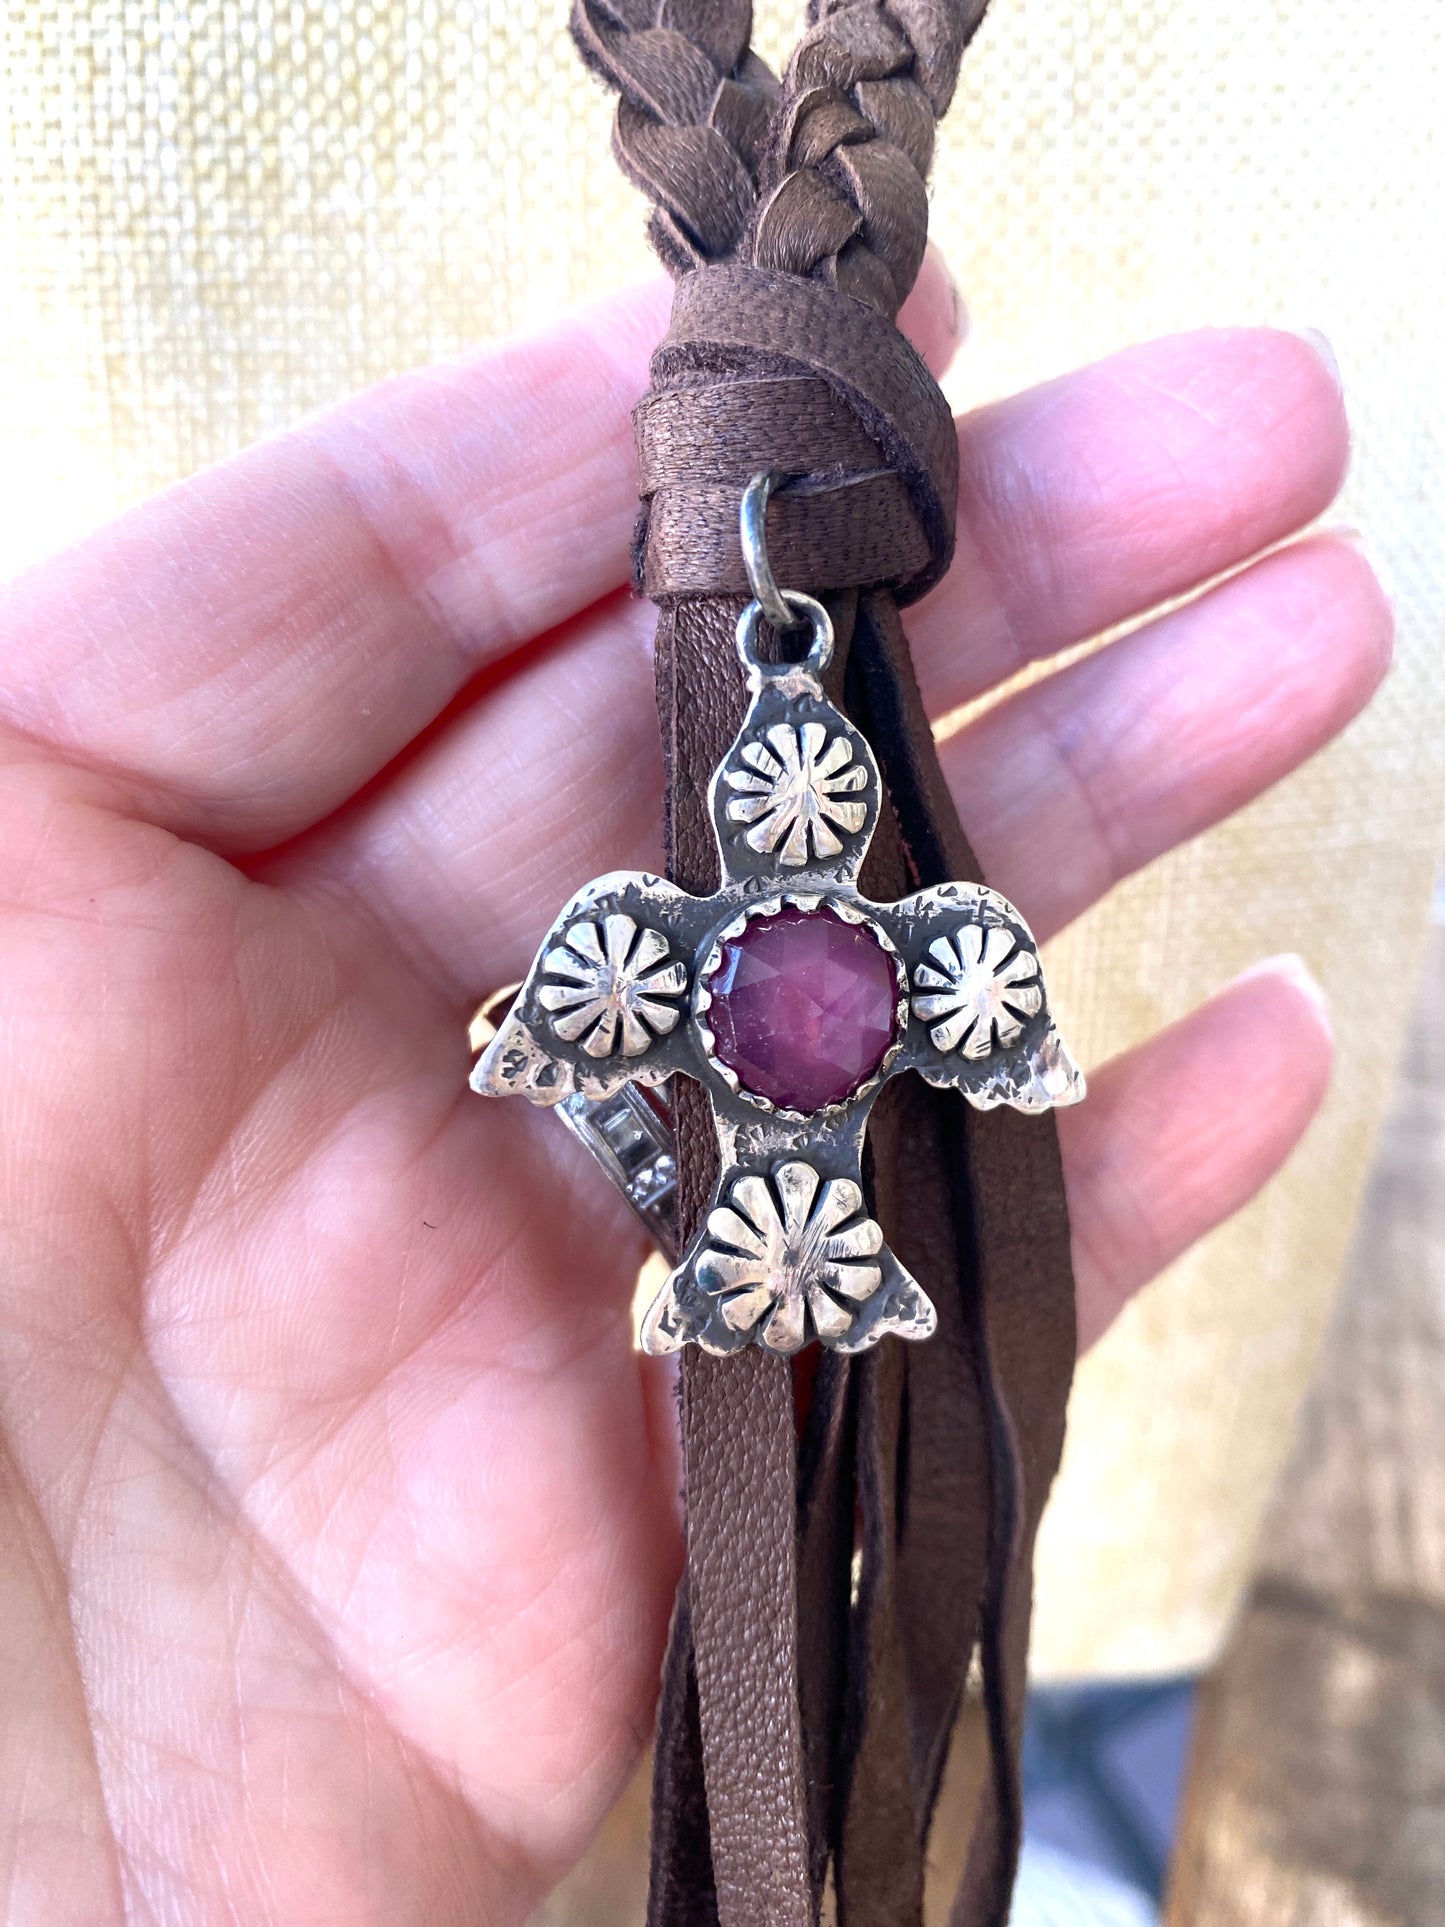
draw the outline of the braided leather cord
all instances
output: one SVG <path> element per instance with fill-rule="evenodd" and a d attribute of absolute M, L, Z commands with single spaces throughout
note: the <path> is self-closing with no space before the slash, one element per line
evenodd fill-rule
<path fill-rule="evenodd" d="M 613 152 L 624 174 L 653 204 L 648 233 L 657 252 L 673 275 L 733 256 L 744 238 L 756 199 L 757 176 L 780 89 L 770 69 L 750 50 L 751 8 L 748 0 L 574 0 L 572 34 L 585 62 L 619 93 Z"/>
<path fill-rule="evenodd" d="M 962 54 L 985 15 L 984 0 L 813 0 L 809 27 L 788 64 L 774 141 L 764 165 L 764 190 L 754 226 L 752 250 L 756 264 L 826 281 L 893 317 L 907 295 L 921 264 L 927 229 L 926 179 L 933 155 L 935 124 L 952 100 Z"/>
<path fill-rule="evenodd" d="M 937 122 L 952 99 L 962 54 L 983 19 L 985 0 L 814 0 L 808 28 L 789 62 L 783 89 L 750 47 L 750 0 L 575 0 L 571 30 L 585 61 L 619 93 L 613 148 L 622 171 L 652 202 L 649 235 L 672 273 L 743 255 L 764 266 L 828 282 L 893 316 L 918 275 L 927 224 L 926 186 Z"/>

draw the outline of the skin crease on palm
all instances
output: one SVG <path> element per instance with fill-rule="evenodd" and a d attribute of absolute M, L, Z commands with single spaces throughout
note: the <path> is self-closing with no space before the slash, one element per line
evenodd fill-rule
<path fill-rule="evenodd" d="M 564 894 L 598 871 L 657 862 L 660 772 L 648 666 L 651 613 L 625 590 L 635 482 L 628 420 L 668 298 L 655 284 L 479 356 L 398 379 L 173 490 L 14 585 L 0 623 L 0 1000 L 5 1038 L 0 1291 L 0 1911 L 9 1922 L 517 1923 L 582 1850 L 644 1744 L 680 1547 L 668 1377 L 629 1341 L 639 1231 L 552 1119 L 467 1093 L 464 1018 L 480 991 L 518 975 Z M 989 877 L 1047 938 L 1132 870 L 1246 802 L 1324 744 L 1366 701 L 1388 665 L 1392 616 L 1359 546 L 1343 536 L 1296 537 L 1335 497 L 1349 444 L 1336 378 L 1304 339 L 1243 328 L 1155 341 L 963 419 L 958 561 L 909 624 L 928 703 L 941 716 L 1021 666 L 1132 618 L 1127 638 L 1009 699 L 942 745 L 946 770 Z M 1330 1050 L 1322 1008 L 1300 968 L 1270 963 L 1093 1077 L 1089 1102 L 1061 1117 L 1085 1345 L 1164 1263 L 1251 1197 L 1297 1141 L 1326 1087 Z M 904 318 L 935 367 L 951 354 L 957 306 L 935 261 Z M 1222 575 L 1228 579 L 1150 622 L 1146 613 Z"/>

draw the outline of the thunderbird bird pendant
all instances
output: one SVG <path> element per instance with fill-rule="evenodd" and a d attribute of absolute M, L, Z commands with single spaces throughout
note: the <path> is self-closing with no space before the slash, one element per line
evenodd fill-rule
<path fill-rule="evenodd" d="M 1021 916 L 1003 897 L 983 886 L 950 882 L 883 905 L 864 898 L 855 883 L 879 817 L 881 779 L 868 742 L 824 695 L 821 678 L 834 646 L 828 613 L 812 598 L 781 591 L 794 616 L 812 623 L 812 648 L 802 663 L 767 665 L 755 653 L 761 606 L 750 602 L 737 627 L 750 698 L 745 722 L 714 776 L 709 798 L 724 880 L 716 894 L 699 898 L 652 874 L 614 872 L 584 887 L 565 907 L 471 1078 L 476 1091 L 552 1106 L 612 1098 L 627 1086 L 658 1086 L 678 1072 L 696 1079 L 710 1096 L 722 1165 L 711 1211 L 644 1318 L 642 1346 L 658 1355 L 692 1342 L 720 1355 L 754 1342 L 788 1355 L 814 1338 L 842 1352 L 864 1352 L 887 1334 L 926 1339 L 937 1322 L 930 1298 L 892 1253 L 866 1207 L 860 1165 L 868 1114 L 886 1078 L 905 1069 L 960 1091 L 972 1105 L 1035 1111 L 1079 1101 L 1085 1086 L 1050 1017 L 1036 946 Z"/>

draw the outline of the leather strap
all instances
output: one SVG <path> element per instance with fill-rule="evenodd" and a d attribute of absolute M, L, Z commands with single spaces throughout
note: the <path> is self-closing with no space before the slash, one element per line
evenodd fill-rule
<path fill-rule="evenodd" d="M 860 1557 L 848 1696 L 847 1795 L 835 1849 L 835 1877 L 840 1921 L 851 1927 L 888 1927 L 892 1923 L 922 1922 L 925 1843 L 909 1768 L 909 1722 L 898 1592 L 898 1458 L 907 1366 L 901 1346 L 886 1345 L 857 1364 Z M 875 1209 L 889 1212 L 886 1187 L 875 1193 Z"/>
<path fill-rule="evenodd" d="M 950 1553 L 928 1512 L 910 1514 L 925 1530 L 908 1563 L 925 1568 L 908 1595 L 916 1607 L 914 1650 L 923 1669 L 935 1671 L 934 1689 L 914 1699 L 919 1752 L 943 1763 L 938 1727 L 953 1720 L 967 1665 L 949 1576 L 966 1586 L 983 1551 L 987 1569 L 977 1627 L 992 1760 L 951 1927 L 982 1927 L 1006 1920 L 1021 1836 L 1020 1760 L 1035 1537 L 1061 1451 L 1075 1352 L 1076 1321 L 1068 1218 L 1054 1119 L 1005 1111 L 982 1113 L 957 1103 L 944 1105 L 953 1230 L 960 1247 L 959 1281 L 967 1331 L 960 1349 L 975 1375 L 964 1389 L 944 1379 L 943 1354 L 917 1347 L 909 1363 L 915 1374 L 932 1378 L 938 1395 L 918 1405 L 932 1417 L 936 1435 L 909 1454 L 926 1500 L 939 1491 L 939 1478 L 953 1479 L 956 1540 Z M 863 599 L 853 657 L 869 686 L 873 739 L 910 861 L 924 882 L 948 875 L 977 881 L 982 874 L 952 807 L 894 605 L 882 594 Z M 969 1458 L 960 1477 L 952 1445 L 974 1441 L 984 1426 L 989 1480 L 986 1504 Z M 925 1790 L 930 1813 L 937 1786 Z"/>
<path fill-rule="evenodd" d="M 779 580 L 834 588 L 887 582 L 899 601 L 918 596 L 943 574 L 952 558 L 958 469 L 957 442 L 950 409 L 919 357 L 889 320 L 872 307 L 818 283 L 744 265 L 699 269 L 678 280 L 668 335 L 652 360 L 652 390 L 635 412 L 645 513 L 639 531 L 642 588 L 652 597 L 748 592 L 738 535 L 738 496 L 759 463 L 794 474 L 802 485 L 777 499 L 769 526 L 769 552 Z"/>
<path fill-rule="evenodd" d="M 684 1356 L 682 1418 L 687 1474 L 689 1565 L 665 1665 L 656 1757 L 650 1927 L 717 1920 L 722 1927 L 815 1921 L 831 1862 L 842 1927 L 920 1924 L 927 1830 L 974 1643 L 982 1660 L 991 1764 L 954 1927 L 1005 1921 L 1019 1836 L 1018 1762 L 1033 1534 L 1059 1451 L 1075 1329 L 1066 1223 L 1052 1122 L 970 1112 L 957 1096 L 898 1079 L 874 1113 L 867 1173 L 875 1216 L 939 1303 L 940 1331 L 931 1344 L 797 1367 L 760 1353 Z M 944 789 L 896 610 L 940 575 L 952 553 L 956 442 L 942 397 L 890 324 L 922 258 L 933 129 L 985 0 L 819 0 L 780 88 L 748 49 L 749 10 L 737 0 L 577 0 L 573 25 L 585 58 L 619 89 L 618 159 L 654 200 L 652 237 L 679 280 L 672 328 L 637 416 L 645 498 L 638 577 L 662 601 L 656 671 L 667 764 L 668 874 L 697 891 L 717 881 L 706 786 L 741 717 L 743 695 L 730 637 L 744 584 L 735 528 L 740 485 L 762 467 L 804 478 L 775 499 L 768 540 L 779 579 L 828 598 L 839 634 L 840 695 L 878 753 L 888 805 L 864 884 L 881 894 L 978 872 Z M 683 1236 L 698 1222 L 716 1173 L 712 1130 L 695 1092 L 677 1102 Z M 806 1409 L 800 1454 L 794 1403 Z"/>
<path fill-rule="evenodd" d="M 791 1376 L 786 1363 L 754 1348 L 723 1361 L 691 1348 L 681 1367 L 688 1496 L 688 1564 L 712 1863 L 720 1917 L 730 1927 L 810 1927 L 813 1917 L 810 1835 L 798 1686 L 795 1538 L 796 1451 Z"/>
<path fill-rule="evenodd" d="M 814 1897 L 821 1896 L 840 1821 L 844 1760 L 844 1739 L 838 1710 L 844 1702 L 852 1621 L 851 1582 L 857 1500 L 855 1465 L 856 1402 L 853 1396 L 853 1361 L 830 1351 L 797 1361 L 794 1380 L 807 1408 L 800 1447 L 798 1584 L 799 1696 L 803 1727 Z"/>
<path fill-rule="evenodd" d="M 757 1349 L 721 1361 L 690 1347 L 683 1355 L 681 1413 L 685 1463 L 690 1617 L 709 1828 L 710 1874 L 722 1927 L 807 1927 L 815 1919 L 810 1831 L 798 1684 L 796 1560 L 796 1439 L 790 1364 Z M 668 786 L 665 812 L 669 874 L 693 892 L 710 892 L 718 882 L 717 856 L 705 794 L 711 773 L 741 724 L 745 697 L 731 635 L 742 602 L 713 599 L 682 603 L 663 613 L 658 625 L 656 669 Z M 696 1086 L 685 1085 L 676 1092 L 680 1235 L 690 1238 L 706 1209 L 716 1174 L 716 1152 L 709 1112 Z M 704 1883 L 697 1860 L 677 1880 L 694 1891 Z"/>
<path fill-rule="evenodd" d="M 717 1927 L 718 1917 L 711 1853 L 706 1789 L 703 1776 L 700 1712 L 692 1636 L 688 1577 L 685 1570 L 677 1592 L 659 1689 L 653 1768 L 648 1927 Z"/>

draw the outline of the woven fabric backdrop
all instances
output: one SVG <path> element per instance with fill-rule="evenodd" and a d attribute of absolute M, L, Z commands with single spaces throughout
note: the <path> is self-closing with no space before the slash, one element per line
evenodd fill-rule
<path fill-rule="evenodd" d="M 1439 103 L 1445 96 L 1445 7 L 1421 0 L 995 0 L 940 141 L 932 223 L 965 288 L 975 331 L 949 382 L 958 405 L 994 396 L 1154 332 L 1217 321 L 1321 327 L 1334 342 L 1350 392 L 1357 450 L 1343 517 L 1361 527 L 1398 594 L 1400 664 L 1370 715 L 1284 789 L 1130 884 L 1052 947 L 1050 978 L 1067 1032 L 1091 1063 L 1181 1012 L 1263 953 L 1300 948 L 1333 995 L 1340 1071 L 1327 1114 L 1269 1194 L 1148 1293 L 1080 1370 L 1065 1471 L 1043 1538 L 1036 1658 L 1041 1672 L 1135 1674 L 1205 1661 L 1224 1630 L 1325 1318 L 1410 999 L 1445 794 L 1442 554 L 1445 550 L 1445 373 L 1436 343 L 1445 297 Z M 610 105 L 578 68 L 564 34 L 565 0 L 24 0 L 7 10 L 6 123 L 0 155 L 0 564 L 8 570 L 68 540 L 130 501 L 375 378 L 530 323 L 648 266 L 640 207 L 608 161 Z M 758 43 L 775 63 L 787 51 L 800 9 L 765 0 Z"/>

